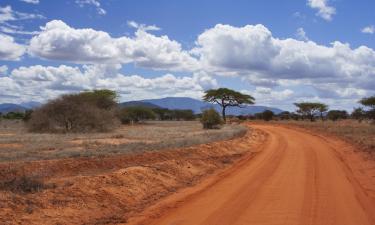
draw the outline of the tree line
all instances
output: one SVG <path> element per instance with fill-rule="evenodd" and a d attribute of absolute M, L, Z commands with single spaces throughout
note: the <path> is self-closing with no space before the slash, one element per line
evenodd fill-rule
<path fill-rule="evenodd" d="M 50 101 L 33 111 L 26 111 L 25 113 L 15 112 L 11 112 L 0 116 L 6 119 L 22 119 L 27 122 L 27 125 L 30 131 L 39 132 L 78 132 L 107 131 L 112 129 L 119 124 L 132 124 L 141 122 L 145 120 L 194 120 L 199 118 L 202 123 L 204 128 L 215 128 L 226 122 L 226 109 L 229 107 L 242 107 L 255 103 L 255 98 L 250 95 L 241 93 L 227 88 L 206 90 L 203 100 L 210 103 L 218 104 L 221 108 L 221 116 L 213 109 L 204 110 L 201 114 L 197 115 L 191 110 L 174 110 L 159 108 L 151 108 L 139 106 L 121 107 L 117 102 L 118 97 L 116 92 L 104 89 L 100 90 L 85 91 L 80 93 L 63 95 Z M 363 106 L 355 109 L 350 115 L 345 110 L 329 110 L 328 105 L 317 102 L 305 102 L 293 103 L 297 108 L 296 112 L 283 112 L 277 115 L 269 110 L 254 115 L 238 116 L 238 119 L 258 119 L 269 120 L 276 118 L 283 120 L 291 119 L 298 120 L 303 120 L 307 119 L 311 121 L 318 119 L 325 120 L 325 119 L 336 120 L 350 118 L 356 119 L 360 121 L 366 119 L 375 120 L 375 96 L 367 98 L 364 98 L 359 101 Z"/>

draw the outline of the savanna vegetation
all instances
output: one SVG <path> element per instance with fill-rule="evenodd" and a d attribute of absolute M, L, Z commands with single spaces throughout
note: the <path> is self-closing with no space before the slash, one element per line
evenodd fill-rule
<path fill-rule="evenodd" d="M 245 94 L 226 88 L 218 88 L 220 89 L 215 89 L 207 90 L 204 95 L 203 98 L 204 101 L 217 104 L 222 108 L 222 117 L 225 123 L 226 119 L 226 111 L 227 107 L 241 107 L 245 105 L 254 104 L 255 102 L 255 98 L 250 95 Z"/>

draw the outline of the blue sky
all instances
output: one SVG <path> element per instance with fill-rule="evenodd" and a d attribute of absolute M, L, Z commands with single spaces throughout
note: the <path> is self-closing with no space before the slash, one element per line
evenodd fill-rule
<path fill-rule="evenodd" d="M 1 0 L 0 5 L 0 94 L 0 102 L 10 102 L 45 101 L 61 94 L 96 88 L 109 88 L 120 92 L 122 101 L 171 96 L 183 96 L 200 98 L 205 89 L 220 87 L 229 87 L 255 96 L 258 104 L 278 107 L 293 111 L 293 101 L 319 101 L 327 103 L 333 108 L 352 110 L 359 98 L 375 94 L 375 22 L 375 1 L 313 0 L 213 1 L 166 1 L 75 0 L 67 1 L 27 0 Z"/>

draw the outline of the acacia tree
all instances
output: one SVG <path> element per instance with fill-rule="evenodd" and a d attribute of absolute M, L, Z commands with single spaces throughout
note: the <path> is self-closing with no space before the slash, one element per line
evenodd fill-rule
<path fill-rule="evenodd" d="M 364 98 L 359 101 L 359 103 L 360 103 L 364 106 L 370 109 L 366 113 L 368 118 L 374 120 L 375 120 L 375 96 L 371 96 L 373 97 Z"/>
<path fill-rule="evenodd" d="M 328 105 L 321 103 L 316 103 L 318 107 L 318 112 L 319 110 L 321 120 L 323 121 L 323 113 L 328 111 L 328 107 L 329 109 Z"/>
<path fill-rule="evenodd" d="M 222 110 L 222 116 L 225 123 L 226 120 L 226 115 L 225 111 L 227 107 L 242 107 L 247 104 L 254 104 L 255 98 L 250 95 L 244 94 L 241 93 L 227 88 L 221 88 L 217 89 L 213 89 L 205 91 L 205 94 L 203 98 L 204 101 L 212 103 L 215 103 L 221 106 Z"/>
<path fill-rule="evenodd" d="M 352 118 L 356 120 L 358 120 L 358 122 L 362 122 L 362 121 L 365 117 L 365 110 L 364 112 L 363 108 L 359 107 L 358 108 L 354 108 L 353 112 L 351 114 L 351 118 Z"/>
<path fill-rule="evenodd" d="M 314 102 L 303 102 L 299 103 L 294 103 L 295 106 L 298 107 L 297 113 L 301 114 L 304 117 L 306 117 L 310 119 L 310 121 L 314 121 L 314 118 L 316 114 L 320 113 L 321 118 L 323 118 L 323 112 L 327 111 L 328 107 L 328 106 L 322 103 Z"/>
<path fill-rule="evenodd" d="M 117 108 L 116 96 L 117 98 L 116 92 L 109 90 L 94 90 L 92 91 L 85 91 L 80 93 L 63 95 L 55 99 L 51 100 L 44 105 L 34 111 L 31 115 L 31 117 L 27 123 L 29 130 L 33 132 L 82 132 L 107 131 L 113 128 L 116 124 L 116 119 L 114 113 L 116 106 Z"/>

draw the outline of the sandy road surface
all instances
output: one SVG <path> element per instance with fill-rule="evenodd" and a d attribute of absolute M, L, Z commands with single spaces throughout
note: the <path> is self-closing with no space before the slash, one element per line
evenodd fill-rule
<path fill-rule="evenodd" d="M 173 207 L 145 219 L 138 224 L 173 225 L 245 225 L 250 224 L 263 225 L 292 225 L 296 224 L 303 225 L 315 224 L 320 225 L 360 225 L 375 224 L 374 202 L 359 185 L 353 175 L 340 159 L 330 145 L 324 139 L 300 131 L 268 125 L 255 125 L 255 127 L 268 133 L 269 137 L 262 150 L 256 157 L 234 167 L 230 172 L 229 176 L 218 177 L 216 183 L 182 200 L 176 199 L 180 203 Z"/>

